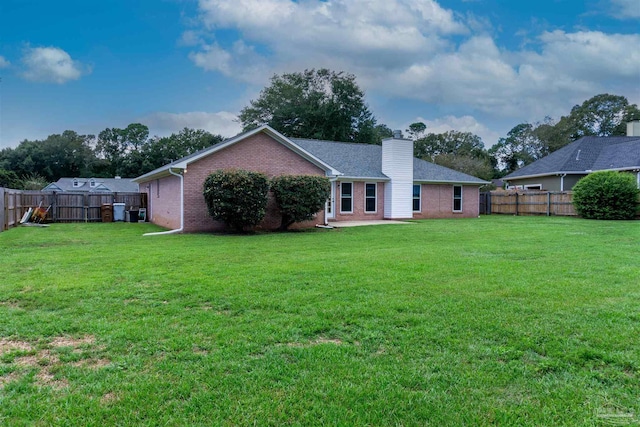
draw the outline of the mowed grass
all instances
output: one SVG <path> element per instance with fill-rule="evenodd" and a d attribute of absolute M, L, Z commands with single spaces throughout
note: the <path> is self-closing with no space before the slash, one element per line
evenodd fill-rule
<path fill-rule="evenodd" d="M 468 220 L 433 220 L 409 224 L 238 236 L 209 234 L 142 237 L 143 232 L 159 230 L 149 224 L 55 224 L 48 228 L 20 228 L 0 233 L 0 425 L 229 425 L 458 426 L 462 425 L 575 426 L 630 425 L 640 424 L 640 222 L 589 221 L 571 218 L 491 216 Z"/>

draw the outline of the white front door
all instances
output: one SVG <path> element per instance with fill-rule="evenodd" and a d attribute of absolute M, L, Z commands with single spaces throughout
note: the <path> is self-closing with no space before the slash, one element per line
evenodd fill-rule
<path fill-rule="evenodd" d="M 325 211 L 327 220 L 334 219 L 335 217 L 335 198 L 336 182 L 332 180 L 331 185 L 331 190 L 329 199 L 327 200 L 326 209 Z"/>

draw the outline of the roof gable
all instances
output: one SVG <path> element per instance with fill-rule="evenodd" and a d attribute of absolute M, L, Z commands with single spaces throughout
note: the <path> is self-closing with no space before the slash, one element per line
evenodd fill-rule
<path fill-rule="evenodd" d="M 190 164 L 230 146 L 246 139 L 258 133 L 262 132 L 268 135 L 278 142 L 284 145 L 299 155 L 313 164 L 326 171 L 327 175 L 339 175 L 341 172 L 296 144 L 291 140 L 267 125 L 263 126 L 241 134 L 204 149 L 154 170 L 136 178 L 132 181 L 140 183 L 165 176 L 170 174 L 169 169 L 179 169 L 186 170 Z"/>

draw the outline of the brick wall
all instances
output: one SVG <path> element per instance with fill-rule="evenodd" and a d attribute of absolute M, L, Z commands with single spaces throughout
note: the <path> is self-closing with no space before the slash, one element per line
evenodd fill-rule
<path fill-rule="evenodd" d="M 215 221 L 209 216 L 204 198 L 202 194 L 204 181 L 209 174 L 219 169 L 241 169 L 264 173 L 270 177 L 286 174 L 301 175 L 316 175 L 325 176 L 325 172 L 264 133 L 259 133 L 197 161 L 189 166 L 184 176 L 185 186 L 185 232 L 219 230 L 223 228 L 223 224 Z M 267 208 L 267 215 L 258 228 L 270 229 L 277 228 L 280 224 L 280 217 L 274 200 L 271 196 Z M 324 221 L 324 212 L 320 212 L 317 220 L 303 225 L 310 226 Z"/>
<path fill-rule="evenodd" d="M 384 219 L 384 182 L 377 182 L 377 209 L 375 213 L 365 212 L 365 182 L 359 181 L 349 181 L 345 180 L 345 182 L 352 182 L 353 186 L 352 213 L 341 213 L 341 183 L 339 180 L 336 184 L 335 205 L 335 221 L 349 221 L 372 220 L 379 220 Z"/>
<path fill-rule="evenodd" d="M 421 189 L 421 212 L 414 212 L 414 219 L 443 218 L 466 218 L 477 217 L 479 214 L 479 186 L 462 186 L 463 191 L 462 198 L 463 205 L 462 212 L 453 212 L 453 185 L 449 184 L 422 184 Z"/>
<path fill-rule="evenodd" d="M 160 226 L 171 229 L 176 229 L 180 227 L 180 178 L 172 175 L 167 177 L 141 184 L 141 190 L 148 186 L 146 190 L 148 193 L 148 211 L 150 221 Z"/>

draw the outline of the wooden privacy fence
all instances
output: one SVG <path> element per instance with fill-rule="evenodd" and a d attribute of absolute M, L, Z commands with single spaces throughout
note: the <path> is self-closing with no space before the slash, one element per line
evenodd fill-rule
<path fill-rule="evenodd" d="M 50 207 L 44 222 L 98 222 L 102 220 L 101 213 L 102 204 L 124 203 L 126 210 L 137 210 L 147 207 L 147 193 L 93 193 L 71 192 L 49 192 L 16 190 L 0 188 L 0 232 L 18 225 L 24 213 L 30 208 L 41 206 L 45 208 Z"/>
<path fill-rule="evenodd" d="M 482 193 L 481 202 L 481 208 L 483 197 L 487 213 L 496 214 L 523 215 L 577 216 L 572 203 L 572 192 L 530 191 L 493 191 L 489 193 Z"/>

